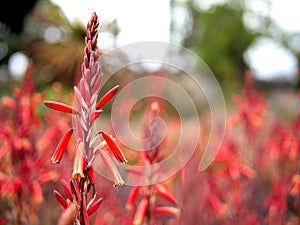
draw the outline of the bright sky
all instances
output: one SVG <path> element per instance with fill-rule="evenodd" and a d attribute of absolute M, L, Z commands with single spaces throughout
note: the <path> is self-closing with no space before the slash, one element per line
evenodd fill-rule
<path fill-rule="evenodd" d="M 117 41 L 117 45 L 120 46 L 140 41 L 160 41 L 169 42 L 169 25 L 170 21 L 169 2 L 168 0 L 130 0 L 126 1 L 116 0 L 63 0 L 65 1 L 57 0 L 52 0 L 55 4 L 59 5 L 70 20 L 72 21 L 77 19 L 86 24 L 93 12 L 96 12 L 100 21 L 105 21 L 107 22 L 117 18 L 118 27 L 120 27 L 120 33 Z"/>
<path fill-rule="evenodd" d="M 113 0 L 53 0 L 51 1 L 60 6 L 65 14 L 71 21 L 78 20 L 85 24 L 89 20 L 92 13 L 96 12 L 99 17 L 100 22 L 104 21 L 108 22 L 116 18 L 120 31 L 116 44 L 119 46 L 141 41 L 158 41 L 169 42 L 170 15 L 169 4 L 169 0 L 127 0 L 129 1 Z M 263 40 L 248 52 L 247 57 L 251 63 L 254 70 L 257 71 L 257 78 L 266 79 L 276 76 L 280 73 L 288 77 L 297 71 L 297 63 L 291 53 L 282 48 L 275 43 L 267 40 Z M 299 11 L 300 7 L 300 0 L 269 0 L 273 2 L 272 15 L 277 21 L 280 26 L 285 29 L 291 31 L 300 31 L 300 15 Z M 250 0 L 257 11 L 263 14 L 266 10 L 260 0 Z M 218 2 L 223 0 L 199 0 L 199 4 L 204 4 L 207 2 Z M 100 39 L 103 34 L 100 33 Z"/>

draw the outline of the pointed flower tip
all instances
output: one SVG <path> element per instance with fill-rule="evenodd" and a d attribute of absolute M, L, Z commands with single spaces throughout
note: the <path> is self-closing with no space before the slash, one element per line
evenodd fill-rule
<path fill-rule="evenodd" d="M 137 207 L 134 217 L 133 221 L 133 225 L 138 225 L 142 224 L 142 222 L 145 216 L 148 205 L 148 199 L 144 197 L 140 202 Z"/>
<path fill-rule="evenodd" d="M 131 210 L 133 207 L 135 203 L 138 196 L 138 195 L 140 188 L 139 186 L 135 186 L 131 191 L 129 195 L 125 206 L 127 210 Z"/>
<path fill-rule="evenodd" d="M 103 110 L 96 110 L 92 112 L 90 116 L 90 123 L 93 123 L 103 112 Z"/>
<path fill-rule="evenodd" d="M 162 214 L 169 215 L 177 217 L 179 217 L 180 213 L 180 209 L 176 208 L 177 207 L 164 206 L 160 206 L 155 208 L 155 212 L 158 213 Z"/>
<path fill-rule="evenodd" d="M 158 192 L 160 196 L 164 198 L 168 201 L 176 205 L 177 205 L 177 201 L 175 197 L 170 193 L 168 191 L 166 187 L 161 184 L 157 184 L 155 185 L 154 186 L 155 190 Z"/>
<path fill-rule="evenodd" d="M 73 114 L 78 114 L 78 111 L 72 107 L 68 105 L 58 102 L 52 101 L 44 101 L 44 105 L 48 107 L 49 108 L 59 111 Z"/>
<path fill-rule="evenodd" d="M 61 179 L 61 182 L 63 186 L 64 191 L 68 198 L 71 202 L 73 201 L 73 197 L 71 191 L 68 186 L 67 182 L 63 179 Z"/>
<path fill-rule="evenodd" d="M 93 205 L 91 205 L 91 206 L 87 211 L 88 216 L 92 215 L 100 206 L 102 202 L 102 198 L 98 199 L 96 202 L 95 201 Z"/>
<path fill-rule="evenodd" d="M 124 182 L 118 182 L 114 183 L 113 187 L 117 190 L 118 190 L 118 188 L 124 185 Z"/>
<path fill-rule="evenodd" d="M 99 109 L 105 105 L 117 92 L 119 88 L 119 85 L 117 85 L 111 89 L 101 98 L 96 107 L 96 109 Z"/>
<path fill-rule="evenodd" d="M 59 143 L 56 149 L 51 158 L 52 163 L 57 164 L 59 164 L 60 163 L 66 148 L 73 133 L 74 128 L 70 128 L 67 132 L 62 138 Z"/>
<path fill-rule="evenodd" d="M 64 198 L 58 191 L 54 190 L 53 193 L 54 191 L 54 195 L 59 204 L 65 209 L 68 207 L 68 203 L 67 202 Z"/>
<path fill-rule="evenodd" d="M 116 159 L 122 163 L 123 164 L 127 163 L 128 162 L 119 146 L 118 145 L 112 137 L 105 132 L 100 132 L 102 136 L 107 143 L 107 144 L 111 150 Z"/>

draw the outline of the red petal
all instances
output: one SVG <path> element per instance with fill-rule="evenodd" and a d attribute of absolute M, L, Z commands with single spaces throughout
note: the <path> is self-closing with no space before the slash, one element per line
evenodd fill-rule
<path fill-rule="evenodd" d="M 68 207 L 68 203 L 67 202 L 60 193 L 55 190 L 54 189 L 54 193 L 55 197 L 61 206 L 65 209 Z"/>
<path fill-rule="evenodd" d="M 83 155 L 84 153 L 83 154 L 84 143 L 82 142 L 81 141 L 79 145 L 78 146 L 78 150 L 77 148 L 76 153 L 73 165 L 73 170 L 72 177 L 76 179 L 77 179 L 78 182 L 81 178 L 85 177 L 84 172 L 84 171 L 86 168 L 86 161 Z"/>
<path fill-rule="evenodd" d="M 69 188 L 68 187 L 67 182 L 63 179 L 61 180 L 63 187 L 64 191 L 68 198 L 71 202 L 73 201 L 73 197 Z"/>
<path fill-rule="evenodd" d="M 120 186 L 121 186 L 125 183 L 124 182 L 120 174 L 119 173 L 117 168 L 111 158 L 109 154 L 105 151 L 99 151 L 100 156 L 101 156 L 106 167 L 114 182 L 114 187 L 117 188 Z"/>
<path fill-rule="evenodd" d="M 87 210 L 86 205 L 87 207 L 87 200 L 86 195 L 83 195 L 83 203 L 82 212 L 84 220 L 84 223 L 82 224 L 87 225 L 91 224 L 89 222 Z"/>
<path fill-rule="evenodd" d="M 52 157 L 51 156 L 51 161 L 54 163 L 60 163 L 61 160 L 67 145 L 73 133 L 73 128 L 70 128 L 67 132 L 62 138 L 59 143 Z"/>
<path fill-rule="evenodd" d="M 161 207 L 156 207 L 155 210 L 155 212 L 159 213 L 173 216 L 178 216 L 180 212 L 180 210 L 178 208 L 166 206 L 159 206 Z"/>
<path fill-rule="evenodd" d="M 132 209 L 135 202 L 137 198 L 140 187 L 137 186 L 133 188 L 130 193 L 128 197 L 126 205 L 126 209 L 130 210 L 131 209 Z"/>
<path fill-rule="evenodd" d="M 92 112 L 89 119 L 90 121 L 88 122 L 92 123 L 102 114 L 103 110 L 96 110 Z"/>
<path fill-rule="evenodd" d="M 88 216 L 90 216 L 92 214 L 98 209 L 102 202 L 102 198 L 101 198 L 97 200 L 87 211 Z"/>
<path fill-rule="evenodd" d="M 138 225 L 142 224 L 143 219 L 147 209 L 148 204 L 148 200 L 145 196 L 140 202 L 137 208 L 133 221 L 133 225 Z"/>
<path fill-rule="evenodd" d="M 72 107 L 65 104 L 59 102 L 49 101 L 44 101 L 44 104 L 48 107 L 52 109 L 60 111 L 69 113 L 74 114 L 78 114 L 78 111 Z"/>
<path fill-rule="evenodd" d="M 35 202 L 36 203 L 41 203 L 43 200 L 43 195 L 40 183 L 36 180 L 35 181 L 34 180 L 32 184 L 33 192 L 32 190 L 33 199 Z"/>
<path fill-rule="evenodd" d="M 102 107 L 115 95 L 119 88 L 119 85 L 116 86 L 111 89 L 101 98 L 96 107 L 96 109 L 100 109 Z"/>
<path fill-rule="evenodd" d="M 128 162 L 120 148 L 117 144 L 113 139 L 113 138 L 106 133 L 104 132 L 100 132 L 107 143 L 107 144 L 111 150 L 116 159 L 120 161 L 121 163 L 125 163 Z"/>
<path fill-rule="evenodd" d="M 94 171 L 94 170 L 91 166 L 88 170 L 88 174 L 90 182 L 92 185 L 95 184 Z"/>
<path fill-rule="evenodd" d="M 154 187 L 159 194 L 164 198 L 170 202 L 174 204 L 177 204 L 177 201 L 173 195 L 167 191 L 167 190 L 164 186 L 160 184 L 156 184 L 155 186 L 154 184 Z"/>

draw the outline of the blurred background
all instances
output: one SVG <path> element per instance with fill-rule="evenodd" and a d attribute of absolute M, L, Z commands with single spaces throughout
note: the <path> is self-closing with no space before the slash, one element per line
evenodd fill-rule
<path fill-rule="evenodd" d="M 198 173 L 199 160 L 206 139 L 210 139 L 211 115 L 207 107 L 200 106 L 201 119 L 201 136 L 196 154 L 176 178 L 174 187 L 181 202 L 181 221 L 191 224 L 196 221 L 211 219 L 211 224 L 248 224 L 288 224 L 279 222 L 277 216 L 286 213 L 289 218 L 297 217 L 294 224 L 299 224 L 300 184 L 299 165 L 300 153 L 299 74 L 300 52 L 300 2 L 296 0 L 156 0 L 149 1 L 141 0 L 122 1 L 118 0 L 29 0 L 25 1 L 11 0 L 0 7 L 0 141 L 0 225 L 19 216 L 13 209 L 21 211 L 32 207 L 16 208 L 11 200 L 12 195 L 21 196 L 13 192 L 7 197 L 8 184 L 14 190 L 24 186 L 23 173 L 31 179 L 31 173 L 38 182 L 34 183 L 37 211 L 44 224 L 54 224 L 61 212 L 51 190 L 59 186 L 57 181 L 62 176 L 69 180 L 74 150 L 67 154 L 62 168 L 49 165 L 49 159 L 60 138 L 70 126 L 72 122 L 69 116 L 45 109 L 42 100 L 53 100 L 71 104 L 73 87 L 81 76 L 86 25 L 94 11 L 99 16 L 100 24 L 98 44 L 101 54 L 116 48 L 137 42 L 156 41 L 175 44 L 189 49 L 203 60 L 214 74 L 224 93 L 229 126 L 216 163 L 203 173 Z M 126 187 L 115 194 L 109 181 L 97 176 L 101 182 L 99 193 L 111 201 L 102 205 L 99 222 L 104 217 L 113 224 L 130 224 L 133 215 L 123 209 L 130 187 Z M 149 75 L 165 76 L 168 71 L 160 71 L 157 67 L 147 68 L 135 64 L 119 72 L 105 89 L 131 82 L 135 75 Z M 173 105 L 164 103 L 169 132 L 167 145 L 176 143 L 180 129 L 179 118 Z M 147 107 L 137 103 L 132 111 L 134 125 L 143 130 L 143 113 Z M 44 161 L 50 176 L 48 185 L 40 181 L 40 158 Z M 257 221 L 264 221 L 268 211 L 276 223 L 253 223 L 251 219 L 246 222 L 245 217 L 257 217 Z M 107 64 L 116 65 L 127 58 L 120 51 L 116 57 L 109 58 Z M 103 125 L 110 129 L 110 110 L 105 110 Z M 23 151 L 29 158 L 26 162 L 33 167 L 24 171 Z M 181 83 L 185 73 L 170 70 Z M 121 113 L 131 105 L 124 101 L 118 107 Z M 29 205 L 33 203 L 28 197 L 28 190 L 24 189 L 25 203 Z M 155 82 L 150 88 L 162 90 L 164 85 Z M 289 197 L 290 189 L 295 182 L 297 190 Z M 240 223 L 232 220 L 236 214 L 240 216 Z M 29 155 L 27 141 L 32 144 L 32 150 Z M 14 154 L 6 154 L 14 151 L 21 155 L 18 159 Z M 10 149 L 8 143 L 18 143 Z M 42 200 L 42 187 L 46 201 Z M 35 118 L 32 112 L 38 110 Z M 185 149 L 192 149 L 188 143 Z M 112 100 L 106 107 L 111 108 Z M 285 197 L 290 198 L 287 205 Z M 215 88 L 206 89 L 216 92 Z M 11 156 L 11 163 L 6 159 Z M 24 77 L 27 67 L 28 75 Z M 53 168 L 57 172 L 52 175 Z M 31 159 L 37 158 L 37 163 Z"/>
<path fill-rule="evenodd" d="M 96 0 L 84 1 L 33 0 L 21 2 L 14 0 L 10 0 L 5 7 L 1 7 L 0 20 L 0 94 L 9 93 L 12 87 L 23 75 L 30 57 L 34 61 L 35 69 L 35 80 L 38 90 L 42 90 L 57 80 L 67 87 L 72 87 L 79 75 L 82 61 L 84 39 L 86 22 L 94 11 L 98 13 L 101 24 L 99 47 L 103 53 L 113 48 L 140 41 L 158 41 L 169 42 L 180 45 L 190 49 L 204 60 L 219 81 L 225 94 L 238 90 L 246 70 L 251 70 L 257 83 L 265 89 L 282 88 L 293 90 L 298 89 L 298 67 L 300 56 L 300 28 L 298 11 L 300 4 L 295 0 L 280 1 L 272 0 L 255 0 L 251 1 L 237 0 L 191 0 L 137 1 L 100 1 Z"/>

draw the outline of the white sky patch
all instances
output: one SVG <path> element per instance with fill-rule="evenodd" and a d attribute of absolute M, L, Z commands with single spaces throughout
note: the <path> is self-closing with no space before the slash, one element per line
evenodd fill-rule
<path fill-rule="evenodd" d="M 255 76 L 257 79 L 264 80 L 277 79 L 290 81 L 296 76 L 297 66 L 297 62 L 291 52 L 290 52 L 274 41 L 270 39 L 260 39 L 252 48 L 247 51 L 245 55 L 247 60 L 252 66 L 251 66 Z"/>
<path fill-rule="evenodd" d="M 143 0 L 131 0 L 127 1 L 113 0 L 88 0 L 90 1 L 82 0 L 53 0 L 51 1 L 60 6 L 68 18 L 72 21 L 77 20 L 81 21 L 85 26 L 94 11 L 97 13 L 100 22 L 108 22 L 117 19 L 117 21 L 120 31 L 118 38 L 116 41 L 117 46 L 120 46 L 142 41 L 160 41 L 169 42 L 169 33 L 170 19 L 169 0 L 153 0 L 149 1 Z"/>
<path fill-rule="evenodd" d="M 274 19 L 275 18 L 278 23 L 278 25 L 284 29 L 285 30 L 293 32 L 299 32 L 300 30 L 300 22 L 299 24 L 300 18 L 300 12 L 299 14 L 300 6 L 300 1 L 298 0 L 286 0 L 282 1 L 278 0 L 273 0 L 272 3 L 273 5 L 271 15 Z"/>
<path fill-rule="evenodd" d="M 21 52 L 17 52 L 13 54 L 12 54 L 8 62 L 8 67 L 9 71 L 13 77 L 17 78 L 18 79 L 22 77 L 25 73 L 29 62 L 29 60 L 27 56 Z"/>

